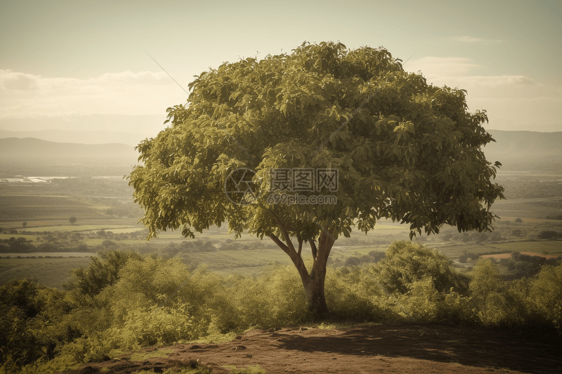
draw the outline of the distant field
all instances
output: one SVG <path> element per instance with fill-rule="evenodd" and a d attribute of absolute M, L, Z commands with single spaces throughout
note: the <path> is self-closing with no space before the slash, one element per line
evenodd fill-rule
<path fill-rule="evenodd" d="M 558 197 L 538 198 L 517 199 L 499 200 L 495 202 L 492 209 L 493 213 L 499 215 L 503 221 L 509 220 L 513 221 L 517 218 L 521 218 L 525 221 L 532 222 L 542 222 L 547 221 L 546 216 L 559 214 L 562 210 L 562 196 L 556 196 Z"/>
<path fill-rule="evenodd" d="M 494 244 L 496 245 L 493 246 L 502 250 L 506 250 L 522 252 L 534 252 L 541 253 L 546 250 L 550 254 L 562 254 L 562 241 L 558 240 L 554 240 L 552 241 L 526 241 Z"/>
<path fill-rule="evenodd" d="M 499 251 L 511 252 L 515 251 L 520 252 L 534 252 L 541 253 L 546 250 L 549 254 L 562 254 L 562 241 L 512 241 L 514 242 L 496 243 L 468 244 L 459 243 L 455 244 L 444 243 L 443 245 L 433 246 L 441 251 L 449 257 L 455 257 L 465 252 L 481 253 L 486 252 L 501 252 Z M 429 244 L 427 245 L 431 247 L 433 245 Z"/>
<path fill-rule="evenodd" d="M 29 228 L 23 230 L 26 231 L 37 231 L 60 232 L 68 232 L 93 231 L 97 231 L 102 230 L 111 231 L 115 233 L 127 233 L 139 231 L 143 229 L 142 227 L 134 227 L 130 225 L 107 225 L 102 224 L 92 225 L 84 225 L 74 224 L 76 225 L 52 226 L 48 226 Z"/>
<path fill-rule="evenodd" d="M 547 220 L 546 216 L 562 213 L 562 197 L 552 197 L 499 201 L 493 207 L 494 213 L 502 217 L 494 226 L 508 242 L 485 241 L 478 245 L 474 240 L 465 243 L 459 239 L 444 241 L 442 236 L 447 233 L 457 235 L 457 230 L 445 226 L 439 235 L 424 236 L 413 240 L 436 250 L 453 260 L 465 252 L 471 253 L 502 252 L 530 252 L 552 256 L 562 255 L 562 241 L 529 241 L 542 230 L 554 230 L 562 233 L 562 221 Z M 68 197 L 35 195 L 15 196 L 18 192 L 12 189 L 5 195 L 0 195 L 0 225 L 4 230 L 15 229 L 19 231 L 42 232 L 96 232 L 101 230 L 110 231 L 116 234 L 136 232 L 145 228 L 135 219 L 110 218 L 99 212 L 101 205 L 90 204 L 88 199 L 79 202 Z M 227 274 L 257 275 L 267 270 L 269 264 L 292 264 L 284 252 L 273 245 L 269 238 L 260 239 L 244 233 L 235 243 L 250 246 L 248 250 L 227 250 L 215 252 L 181 252 L 177 255 L 188 265 L 197 266 L 203 264 L 211 271 Z M 60 287 L 68 279 L 70 270 L 90 263 L 88 258 L 13 259 L 0 259 L 0 285 L 10 279 L 32 277 L 49 286 Z M 390 242 L 397 240 L 408 240 L 408 226 L 382 219 L 368 235 L 354 230 L 351 238 L 339 237 L 335 244 L 330 257 L 331 263 L 342 264 L 351 256 L 360 257 L 372 251 L 386 251 Z M 117 246 L 145 251 L 151 250 L 160 251 L 170 243 L 178 244 L 193 241 L 182 237 L 180 231 L 167 231 L 159 234 L 159 238 L 147 242 L 143 240 L 121 240 L 111 239 Z M 219 229 L 214 227 L 196 236 L 195 241 L 210 242 L 217 248 L 228 240 L 233 240 L 233 235 L 227 233 L 224 226 Z M 35 244 L 41 243 L 37 239 L 38 235 L 11 234 L 2 232 L 0 239 L 23 237 Z M 99 246 L 107 239 L 96 235 L 89 239 L 87 234 L 82 242 L 90 246 Z M 516 239 L 510 232 L 520 228 L 529 239 Z M 311 259 L 310 249 L 306 246 L 303 252 L 304 259 Z M 78 218 L 76 225 L 70 225 L 68 219 L 71 215 Z M 523 223 L 515 224 L 515 218 L 522 218 Z M 27 221 L 27 228 L 22 227 L 22 221 Z M 52 255 L 51 252 L 33 255 Z M 11 219 L 11 221 L 2 221 L 2 217 Z"/>
<path fill-rule="evenodd" d="M 63 257 L 88 257 L 97 256 L 96 253 L 86 252 L 31 252 L 29 253 L 0 253 L 0 259 L 5 259 L 9 256 L 13 259 L 19 256 L 23 258 L 41 257 L 45 258 L 52 257 L 50 258 Z"/>
<path fill-rule="evenodd" d="M 90 259 L 88 256 L 79 258 L 25 259 L 0 259 L 0 286 L 13 279 L 22 279 L 24 278 L 37 280 L 40 283 L 50 287 L 62 288 L 62 284 L 66 282 L 70 279 L 70 274 L 72 270 L 81 266 L 88 266 Z"/>
<path fill-rule="evenodd" d="M 135 228 L 142 228 L 142 225 L 137 225 L 137 219 L 129 219 L 109 218 L 105 217 L 99 218 L 90 218 L 78 219 L 78 223 L 74 225 L 70 225 L 68 219 L 70 216 L 66 218 L 60 218 L 45 220 L 25 220 L 28 224 L 26 228 L 22 228 L 22 221 L 8 222 L 0 222 L 0 226 L 4 229 L 15 229 L 19 231 L 77 231 L 106 229 Z"/>
<path fill-rule="evenodd" d="M 547 259 L 555 259 L 561 256 L 557 255 L 547 255 L 531 252 L 521 252 L 521 254 L 526 255 L 532 256 L 543 257 Z M 481 257 L 483 258 L 491 258 L 496 259 L 511 258 L 511 253 L 501 253 L 503 254 L 499 254 L 485 255 Z"/>
<path fill-rule="evenodd" d="M 482 256 L 482 258 L 487 259 L 504 259 L 511 258 L 511 253 L 501 253 L 503 254 L 498 254 L 486 255 Z"/>
<path fill-rule="evenodd" d="M 11 234 L 1 233 L 0 235 L 0 239 L 9 239 L 12 237 L 18 238 L 22 237 L 26 239 L 26 241 L 36 241 L 37 235 L 33 235 L 15 234 Z"/>
<path fill-rule="evenodd" d="M 59 218 L 68 218 L 75 215 L 78 219 L 91 218 L 103 218 L 106 216 L 95 210 L 93 205 L 88 204 L 70 199 L 66 197 L 56 196 L 12 196 L 0 195 L 0 222 L 15 221 L 42 220 L 46 220 Z"/>

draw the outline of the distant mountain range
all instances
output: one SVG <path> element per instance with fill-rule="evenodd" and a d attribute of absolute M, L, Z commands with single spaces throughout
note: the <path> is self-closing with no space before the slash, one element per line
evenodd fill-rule
<path fill-rule="evenodd" d="M 59 129 L 72 132 L 82 132 L 77 130 L 85 130 L 93 132 L 103 131 L 106 132 L 111 132 L 118 128 L 120 132 L 126 133 L 154 135 L 166 127 L 163 123 L 166 118 L 166 113 L 160 115 L 129 115 L 79 114 L 59 116 L 35 116 L 14 118 L 8 117 L 0 118 L 0 129 L 12 131 L 17 128 L 17 131 L 34 132 L 51 129 Z M 44 140 L 68 142 L 82 142 L 82 141 L 62 139 L 49 139 L 38 137 Z M 37 137 L 29 133 L 20 137 Z M 114 142 L 112 140 L 103 143 Z"/>
<path fill-rule="evenodd" d="M 119 144 L 90 144 L 60 143 L 47 141 L 34 138 L 5 138 L 0 140 L 0 160 L 4 163 L 8 162 L 15 163 L 26 163 L 30 162 L 43 164 L 60 162 L 67 163 L 99 163 L 122 164 L 137 164 L 138 154 L 131 145 Z"/>
<path fill-rule="evenodd" d="M 40 162 L 111 163 L 136 164 L 138 155 L 133 146 L 144 138 L 140 134 L 128 133 L 112 133 L 108 131 L 93 131 L 89 132 L 62 130 L 51 130 L 27 132 L 11 132 L 0 129 L 0 138 L 9 135 L 19 135 L 0 139 L 0 161 L 7 162 Z M 496 142 L 488 144 L 484 149 L 487 159 L 492 162 L 499 161 L 503 164 L 502 170 L 513 170 L 562 169 L 562 132 L 551 132 L 511 131 L 489 130 Z M 28 137 L 23 138 L 19 136 L 32 134 L 42 138 Z M 90 144 L 99 142 L 113 144 Z M 55 139 L 59 142 L 51 141 Z"/>
<path fill-rule="evenodd" d="M 113 132 L 101 130 L 97 131 L 82 131 L 55 129 L 48 130 L 28 131 L 10 131 L 0 129 L 0 138 L 35 138 L 52 142 L 68 143 L 91 144 L 96 144 L 119 143 L 135 146 L 142 140 L 150 136 L 146 134 L 140 133 L 118 132 Z"/>
<path fill-rule="evenodd" d="M 502 170 L 523 170 L 550 169 L 554 168 L 558 169 L 562 169 L 562 132 L 548 132 L 514 131 L 488 130 L 496 141 L 487 145 L 484 150 L 487 160 L 492 162 L 499 161 L 503 164 Z"/>

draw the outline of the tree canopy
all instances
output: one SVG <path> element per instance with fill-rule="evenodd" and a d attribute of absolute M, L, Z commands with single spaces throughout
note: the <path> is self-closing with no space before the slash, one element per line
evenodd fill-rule
<path fill-rule="evenodd" d="M 496 176 L 496 166 L 487 161 L 481 148 L 493 139 L 481 125 L 488 120 L 485 111 L 468 112 L 465 90 L 429 85 L 423 75 L 404 71 L 401 62 L 383 48 L 363 47 L 352 51 L 340 43 L 303 44 L 290 54 L 270 55 L 261 60 L 248 58 L 204 72 L 188 85 L 191 91 L 186 104 L 168 108 L 168 127 L 154 138 L 143 141 L 137 148 L 145 165 L 136 167 L 130 175 L 136 201 L 145 209 L 144 223 L 149 227 L 151 237 L 161 230 L 182 228 L 185 237 L 228 220 L 230 228 L 240 233 L 244 230 L 260 236 L 283 235 L 279 227 L 279 219 L 287 224 L 291 236 L 306 239 L 317 237 L 321 229 L 316 222 L 327 228 L 333 228 L 333 236 L 349 235 L 353 226 L 365 232 L 372 229 L 378 219 L 387 218 L 410 224 L 411 232 L 437 233 L 443 224 L 456 225 L 460 231 L 490 229 L 494 217 L 489 209 L 496 198 L 502 197 L 503 188 L 490 180 Z M 267 174 L 271 168 L 330 168 L 339 170 L 339 187 L 336 205 L 298 205 L 288 206 L 267 204 L 265 193 L 256 204 L 241 207 L 232 203 L 224 193 L 224 183 L 230 171 L 241 167 L 255 170 L 263 189 L 267 189 Z"/>

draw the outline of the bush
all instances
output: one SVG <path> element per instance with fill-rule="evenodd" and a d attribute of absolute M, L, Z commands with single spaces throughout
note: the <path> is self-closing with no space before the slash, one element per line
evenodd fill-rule
<path fill-rule="evenodd" d="M 533 278 L 530 284 L 529 293 L 532 297 L 529 303 L 532 304 L 532 312 L 537 320 L 545 322 L 552 325 L 560 332 L 562 332 L 562 265 L 555 266 L 546 266 L 542 268 L 537 277 Z"/>
<path fill-rule="evenodd" d="M 468 280 L 451 268 L 449 260 L 443 255 L 434 250 L 429 249 L 423 246 L 404 241 L 399 242 L 394 242 L 387 250 L 385 259 L 378 264 L 377 270 L 380 274 L 381 281 L 383 285 L 389 292 L 405 294 L 410 290 L 409 285 L 417 281 L 421 281 L 427 277 L 431 278 L 437 292 L 447 292 L 452 288 L 459 292 L 463 293 L 467 291 L 468 287 Z"/>
<path fill-rule="evenodd" d="M 33 281 L 25 280 L 12 280 L 0 288 L 0 363 L 5 363 L 8 367 L 19 366 L 31 363 L 43 357 L 53 359 L 56 347 L 62 343 L 70 341 L 76 336 L 71 328 L 64 324 L 63 314 L 70 310 L 69 305 L 63 300 L 64 294 L 57 290 L 40 285 Z"/>
<path fill-rule="evenodd" d="M 68 283 L 63 286 L 68 290 L 77 289 L 80 294 L 92 297 L 98 294 L 103 289 L 108 286 L 112 285 L 119 279 L 119 272 L 126 264 L 130 260 L 140 260 L 142 257 L 134 251 L 122 252 L 117 250 L 115 251 L 102 251 L 98 252 L 98 257 L 91 257 L 91 264 L 85 269 L 81 267 L 73 271 L 73 279 Z"/>
<path fill-rule="evenodd" d="M 361 261 L 358 257 L 352 256 L 351 256 L 347 258 L 345 262 L 345 266 L 349 267 L 352 266 L 357 266 L 361 265 Z"/>
<path fill-rule="evenodd" d="M 8 364 L 9 370 L 24 367 L 23 372 L 56 373 L 81 363 L 114 355 L 121 350 L 138 348 L 150 345 L 167 345 L 200 338 L 217 341 L 252 327 L 265 328 L 304 323 L 312 321 L 299 275 L 293 266 L 270 265 L 260 277 L 246 277 L 239 275 L 223 276 L 202 270 L 191 272 L 178 258 L 168 259 L 118 251 L 107 251 L 93 258 L 89 267 L 75 271 L 69 292 L 62 292 L 46 288 L 29 281 L 16 281 L 0 288 L 0 358 Z M 395 321 L 448 322 L 488 326 L 521 327 L 562 332 L 562 265 L 552 266 L 544 265 L 536 276 L 513 281 L 505 281 L 496 265 L 491 260 L 479 260 L 468 276 L 456 273 L 445 256 L 423 246 L 404 241 L 392 243 L 381 262 L 364 266 L 328 268 L 326 279 L 326 301 L 334 317 L 365 321 Z M 502 262 L 515 267 L 536 265 L 533 258 L 514 253 L 513 258 Z"/>
<path fill-rule="evenodd" d="M 556 239 L 560 237 L 560 235 L 558 232 L 554 231 L 542 231 L 535 237 L 538 239 Z"/>

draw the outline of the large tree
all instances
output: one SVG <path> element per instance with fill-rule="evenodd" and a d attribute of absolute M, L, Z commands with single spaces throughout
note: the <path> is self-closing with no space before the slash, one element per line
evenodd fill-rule
<path fill-rule="evenodd" d="M 362 47 L 352 51 L 340 43 L 303 44 L 289 54 L 269 55 L 261 60 L 248 58 L 204 72 L 189 84 L 190 94 L 186 104 L 168 108 L 167 127 L 154 138 L 145 140 L 137 146 L 143 165 L 135 167 L 129 176 L 135 199 L 146 212 L 142 220 L 149 229 L 149 239 L 161 230 L 180 229 L 185 237 L 194 237 L 194 233 L 228 221 L 229 230 L 270 238 L 289 256 L 299 273 L 312 311 L 319 315 L 327 312 L 324 291 L 326 265 L 333 243 L 340 235 L 349 236 L 353 227 L 366 233 L 382 218 L 410 224 L 410 238 L 417 233 L 438 233 L 442 225 L 455 225 L 459 231 L 491 230 L 495 216 L 489 210 L 496 198 L 503 198 L 503 188 L 493 182 L 499 162 L 493 165 L 485 159 L 482 147 L 494 139 L 481 125 L 488 119 L 485 111 L 468 112 L 465 90 L 433 86 L 420 74 L 405 72 L 400 61 L 383 48 Z M 301 196 L 322 194 L 336 196 L 337 204 L 277 204 L 270 199 L 268 172 L 283 168 L 337 169 L 339 176 L 338 191 L 298 191 Z M 240 168 L 255 170 L 252 181 L 262 192 L 252 204 L 235 204 L 225 193 L 225 181 L 231 172 Z M 303 245 L 310 245 L 313 263 L 307 268 L 302 256 Z"/>

